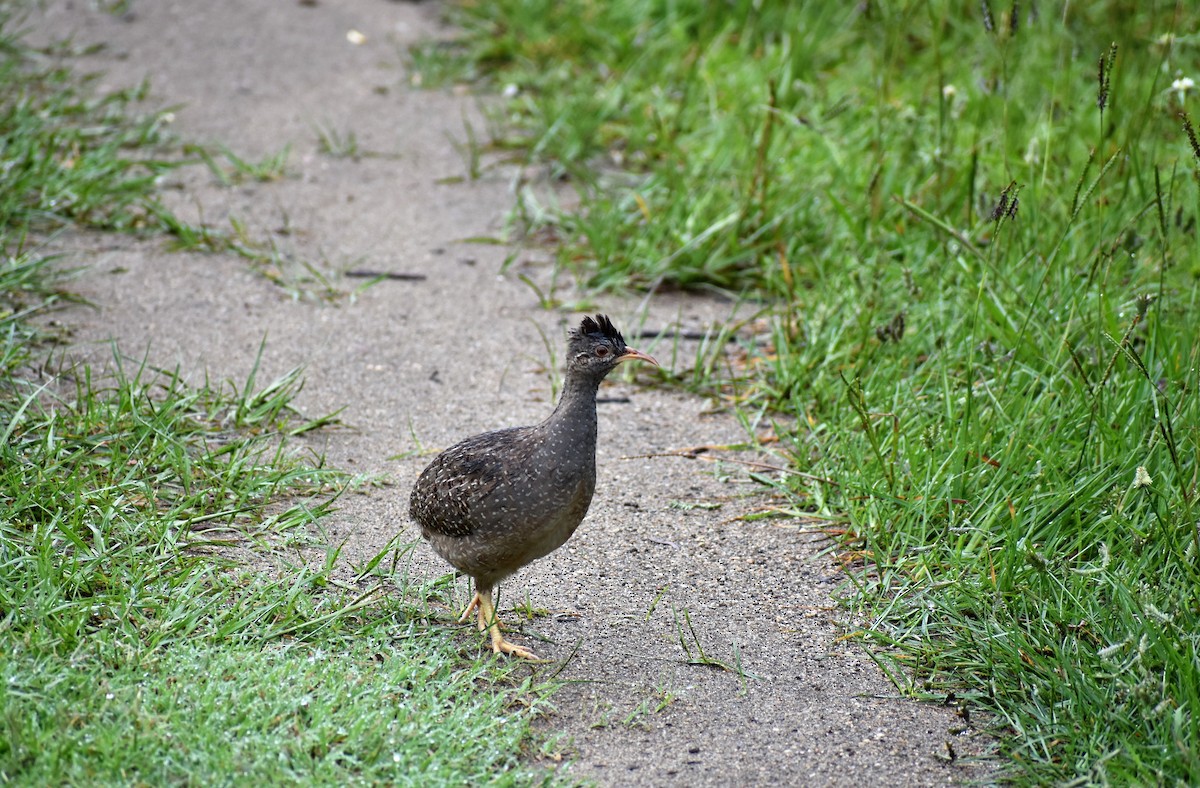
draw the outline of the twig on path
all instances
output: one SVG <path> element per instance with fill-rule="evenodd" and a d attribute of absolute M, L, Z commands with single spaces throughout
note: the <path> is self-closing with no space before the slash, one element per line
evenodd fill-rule
<path fill-rule="evenodd" d="M 715 462 L 728 462 L 763 471 L 770 471 L 803 478 L 837 487 L 842 486 L 837 482 L 830 479 L 771 464 L 708 454 L 709 450 L 723 450 L 731 447 L 716 445 L 702 445 L 665 452 L 622 456 L 623 460 L 634 459 L 668 457 L 679 457 L 689 459 L 697 459 Z"/>
<path fill-rule="evenodd" d="M 632 337 L 630 341 L 669 339 L 676 339 L 688 341 L 700 341 L 712 339 L 714 335 L 711 331 L 691 330 L 681 330 L 659 329 L 657 330 L 644 330 Z M 737 336 L 731 334 L 724 339 L 725 343 L 736 342 Z"/>
<path fill-rule="evenodd" d="M 405 281 L 423 281 L 427 279 L 426 274 L 400 272 L 378 271 L 367 269 L 356 269 L 345 272 L 344 276 L 348 278 L 359 278 L 382 279 Z"/>

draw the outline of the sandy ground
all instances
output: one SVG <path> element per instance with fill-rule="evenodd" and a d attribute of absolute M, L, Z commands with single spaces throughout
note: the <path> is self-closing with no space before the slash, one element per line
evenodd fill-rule
<path fill-rule="evenodd" d="M 386 281 L 335 303 L 293 297 L 235 256 L 168 252 L 162 243 L 119 237 L 68 236 L 58 242 L 89 272 L 72 286 L 95 305 L 56 315 L 73 330 L 76 354 L 103 364 L 115 343 L 125 355 L 183 371 L 185 378 L 243 381 L 265 336 L 262 381 L 304 364 L 307 382 L 297 404 L 312 416 L 341 408 L 346 425 L 310 440 L 335 466 L 383 477 L 391 483 L 346 498 L 325 527 L 351 562 L 373 555 L 401 530 L 418 539 L 407 515 L 408 490 L 428 458 L 416 454 L 483 430 L 535 422 L 551 410 L 551 372 L 561 361 L 564 331 L 580 314 L 544 310 L 519 272 L 549 286 L 547 270 L 525 251 L 505 270 L 506 247 L 463 242 L 475 236 L 501 236 L 514 198 L 515 170 L 496 166 L 473 182 L 451 139 L 465 140 L 464 117 L 482 129 L 475 99 L 457 92 L 413 89 L 407 47 L 423 37 L 445 36 L 437 5 L 377 0 L 146 0 L 115 16 L 84 0 L 48 0 L 28 19 L 35 41 L 71 36 L 79 51 L 77 66 L 104 72 L 102 90 L 151 81 L 151 106 L 175 106 L 174 131 L 192 141 L 223 144 L 250 161 L 291 146 L 288 178 L 223 186 L 201 167 L 170 175 L 169 201 L 185 218 L 227 228 L 231 217 L 296 259 L 312 261 L 348 291 L 362 283 L 339 277 L 354 267 L 425 275 L 424 281 Z M 938 785 L 987 779 L 987 769 L 969 757 L 947 763 L 947 742 L 965 756 L 985 746 L 951 709 L 904 701 L 857 646 L 841 642 L 830 594 L 843 580 L 815 537 L 799 528 L 736 519 L 764 501 L 736 466 L 641 455 L 745 440 L 739 423 L 693 397 L 617 378 L 601 391 L 598 489 L 589 517 L 567 547 L 525 569 L 501 588 L 501 608 L 525 600 L 546 611 L 513 636 L 556 663 L 529 668 L 567 680 L 543 728 L 565 734 L 545 767 L 603 785 Z M 632 339 L 638 329 L 695 328 L 728 318 L 732 305 L 719 299 L 675 296 L 592 298 Z M 687 366 L 696 347 L 666 340 L 632 344 L 678 366 Z M 337 158 L 320 152 L 319 133 L 354 136 L 362 156 Z M 407 570 L 420 578 L 435 578 L 449 569 L 421 544 Z M 742 668 L 746 676 L 690 661 L 683 645 Z M 686 611 L 694 631 L 679 631 Z"/>

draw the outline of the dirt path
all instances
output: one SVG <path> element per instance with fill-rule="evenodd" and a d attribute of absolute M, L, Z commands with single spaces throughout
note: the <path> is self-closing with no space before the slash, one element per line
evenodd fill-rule
<path fill-rule="evenodd" d="M 205 171 L 173 176 L 172 204 L 187 218 L 226 227 L 231 216 L 299 259 L 318 261 L 330 271 L 363 268 L 424 274 L 424 281 L 386 281 L 337 306 L 293 299 L 235 256 L 168 253 L 160 244 L 112 236 L 66 238 L 73 260 L 93 266 L 74 287 L 96 305 L 58 317 L 73 326 L 80 353 L 103 361 L 113 338 L 125 354 L 182 370 L 189 379 L 243 380 L 265 335 L 263 381 L 301 363 L 308 369 L 299 404 L 312 415 L 341 408 L 351 429 L 321 435 L 314 445 L 337 466 L 387 477 L 393 484 L 348 497 L 326 527 L 349 561 L 373 555 L 400 529 L 417 538 L 407 518 L 407 491 L 428 458 L 388 459 L 488 429 L 537 421 L 551 409 L 549 367 L 560 363 L 564 330 L 579 314 L 544 311 L 515 268 L 501 275 L 506 248 L 461 242 L 474 236 L 501 236 L 514 173 L 493 169 L 478 181 L 446 181 L 467 171 L 448 137 L 463 138 L 463 118 L 476 116 L 472 99 L 448 92 L 412 90 L 403 60 L 409 43 L 439 33 L 438 6 L 378 0 L 146 0 L 119 18 L 83 0 L 50 0 L 29 21 L 40 40 L 72 34 L 79 45 L 105 44 L 81 65 L 105 72 L 101 85 L 113 89 L 151 78 L 153 106 L 177 105 L 175 129 L 187 139 L 224 142 L 246 160 L 291 148 L 289 178 L 221 187 Z M 987 772 L 942 760 L 949 740 L 960 754 L 973 751 L 973 739 L 949 732 L 963 723 L 951 710 L 902 701 L 858 647 L 839 643 L 828 596 L 841 580 L 830 561 L 816 557 L 814 539 L 794 529 L 733 519 L 753 506 L 754 486 L 705 462 L 635 456 L 743 439 L 743 429 L 728 415 L 707 415 L 701 400 L 617 380 L 605 387 L 600 416 L 599 485 L 589 518 L 567 547 L 520 573 L 502 589 L 502 606 L 524 599 L 551 612 L 524 626 L 550 642 L 526 639 L 544 656 L 567 661 L 547 729 L 565 733 L 547 767 L 605 785 L 840 784 L 935 785 L 985 777 Z M 696 298 L 656 297 L 648 301 L 601 298 L 597 304 L 625 329 L 699 326 L 728 316 L 729 304 Z M 741 664 L 747 676 L 688 662 L 678 626 L 686 611 L 693 627 L 682 640 L 716 660 Z M 319 133 L 355 140 L 364 156 L 338 158 L 319 151 Z M 409 570 L 422 578 L 437 577 L 448 569 L 422 544 Z M 672 345 L 637 345 L 671 364 Z M 695 348 L 684 343 L 676 362 L 685 367 Z"/>

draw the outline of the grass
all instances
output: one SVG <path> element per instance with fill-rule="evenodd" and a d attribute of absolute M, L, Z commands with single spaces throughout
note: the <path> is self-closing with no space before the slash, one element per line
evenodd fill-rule
<path fill-rule="evenodd" d="M 519 783 L 518 753 L 526 730 L 511 707 L 512 688 L 488 692 L 495 681 L 494 670 L 483 663 L 465 668 L 457 650 L 394 647 L 395 624 L 370 626 L 366 632 L 325 638 L 321 645 L 295 644 L 208 647 L 185 643 L 169 650 L 149 665 L 111 675 L 99 685 L 65 677 L 52 698 L 39 697 L 16 712 L 30 714 L 41 733 L 24 753 L 31 762 L 21 776 L 34 784 L 67 781 L 86 784 L 138 782 L 152 784 L 187 782 L 202 776 L 223 776 L 230 781 L 263 780 L 275 783 L 344 784 L 348 781 L 417 785 Z M 458 707 L 461 692 L 473 689 L 469 711 Z M 62 737 L 61 730 L 81 727 L 79 735 Z M 130 747 L 140 750 L 135 760 L 129 757 Z"/>
<path fill-rule="evenodd" d="M 203 165 L 222 188 L 249 180 L 264 182 L 286 177 L 290 146 L 257 162 L 246 160 L 222 145 L 212 149 L 179 140 L 169 130 L 171 112 L 135 113 L 132 107 L 147 97 L 149 84 L 97 96 L 90 85 L 95 75 L 80 77 L 56 51 L 52 57 L 33 58 L 14 32 L 12 3 L 0 3 L 0 82 L 4 85 L 0 119 L 0 146 L 4 151 L 3 187 L 0 191 L 0 227 L 21 227 L 43 235 L 70 226 L 170 237 L 174 249 L 237 254 L 250 262 L 254 270 L 296 298 L 333 301 L 347 294 L 331 280 L 328 263 L 302 260 L 280 249 L 274 240 L 251 237 L 235 216 L 226 227 L 189 223 L 167 208 L 156 189 L 176 169 Z"/>
<path fill-rule="evenodd" d="M 0 81 L 5 85 L 3 106 L 0 110 L 0 144 L 4 149 L 5 187 L 0 193 L 0 227 L 26 227 L 44 232 L 73 223 L 105 230 L 134 230 L 155 222 L 154 206 L 149 196 L 157 176 L 175 165 L 165 160 L 148 156 L 133 158 L 126 153 L 133 148 L 156 153 L 163 139 L 159 118 L 149 116 L 135 119 L 125 115 L 126 107 L 143 96 L 142 88 L 95 97 L 64 67 L 32 72 L 21 58 L 8 54 L 0 64 Z"/>
<path fill-rule="evenodd" d="M 162 209 L 155 192 L 158 175 L 179 163 L 165 154 L 160 117 L 131 114 L 132 92 L 98 97 L 69 69 L 38 70 L 3 15 L 0 23 L 0 454 L 0 782 L 26 785 L 224 783 L 528 784 L 546 779 L 521 761 L 534 743 L 529 724 L 543 706 L 547 689 L 517 675 L 518 667 L 463 654 L 456 627 L 434 625 L 429 607 L 445 594 L 440 585 L 398 585 L 386 567 L 391 547 L 366 563 L 353 581 L 345 581 L 340 546 L 324 546 L 319 523 L 353 480 L 297 447 L 295 437 L 328 424 L 333 415 L 304 422 L 289 404 L 303 383 L 299 369 L 267 382 L 184 384 L 182 374 L 131 361 L 119 350 L 103 372 L 70 365 L 33 320 L 67 298 L 61 265 L 40 252 L 39 239 L 64 227 L 171 235 L 188 228 Z M 226 152 L 229 179 L 279 177 L 287 153 L 253 164 Z"/>
<path fill-rule="evenodd" d="M 761 305 L 763 321 L 736 331 L 745 353 L 724 361 L 723 341 L 709 342 L 680 382 L 722 398 L 752 423 L 767 413 L 792 471 L 779 485 L 797 508 L 838 522 L 850 580 L 844 603 L 868 624 L 857 634 L 900 688 L 918 698 L 947 699 L 995 714 L 1006 776 L 1016 782 L 1197 783 L 1200 779 L 1200 586 L 1197 492 L 1200 414 L 1194 316 L 1200 299 L 1200 147 L 1182 112 L 1196 114 L 1200 15 L 1190 4 L 1107 2 L 1071 5 L 923 2 L 832 4 L 671 2 L 500 0 L 455 3 L 451 16 L 465 31 L 457 42 L 418 48 L 412 59 L 425 84 L 453 78 L 500 91 L 487 144 L 547 169 L 578 191 L 578 208 L 550 211 L 531 195 L 515 209 L 540 238 L 555 238 L 558 267 L 599 288 L 720 288 Z"/>
<path fill-rule="evenodd" d="M 533 775 L 517 761 L 531 741 L 530 720 L 540 707 L 546 690 L 516 676 L 516 667 L 465 658 L 453 628 L 431 623 L 430 590 L 373 583 L 364 589 L 336 580 L 337 548 L 315 569 L 296 552 L 319 545 L 312 532 L 348 479 L 289 449 L 286 439 L 318 425 L 295 422 L 287 404 L 300 383 L 294 373 L 268 384 L 189 389 L 176 377 L 140 367 L 128 374 L 118 360 L 112 386 L 96 388 L 85 370 L 65 394 L 10 377 L 0 407 L 0 503 L 0 645 L 5 653 L 0 665 L 0 778 L 30 784 L 154 783 L 254 779 L 342 784 L 352 780 L 441 784 L 530 782 Z M 248 568 L 231 553 L 251 549 L 269 569 Z"/>
<path fill-rule="evenodd" d="M 334 158 L 357 158 L 360 154 L 359 146 L 356 135 L 352 130 L 343 132 L 329 125 L 321 125 L 316 127 L 316 133 L 320 152 Z"/>

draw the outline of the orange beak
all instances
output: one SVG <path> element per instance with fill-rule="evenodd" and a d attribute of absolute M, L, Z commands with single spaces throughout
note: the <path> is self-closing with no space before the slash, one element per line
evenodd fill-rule
<path fill-rule="evenodd" d="M 651 356 L 636 349 L 627 347 L 625 351 L 617 359 L 617 363 L 634 360 L 644 361 L 655 366 L 659 366 L 658 362 Z"/>

